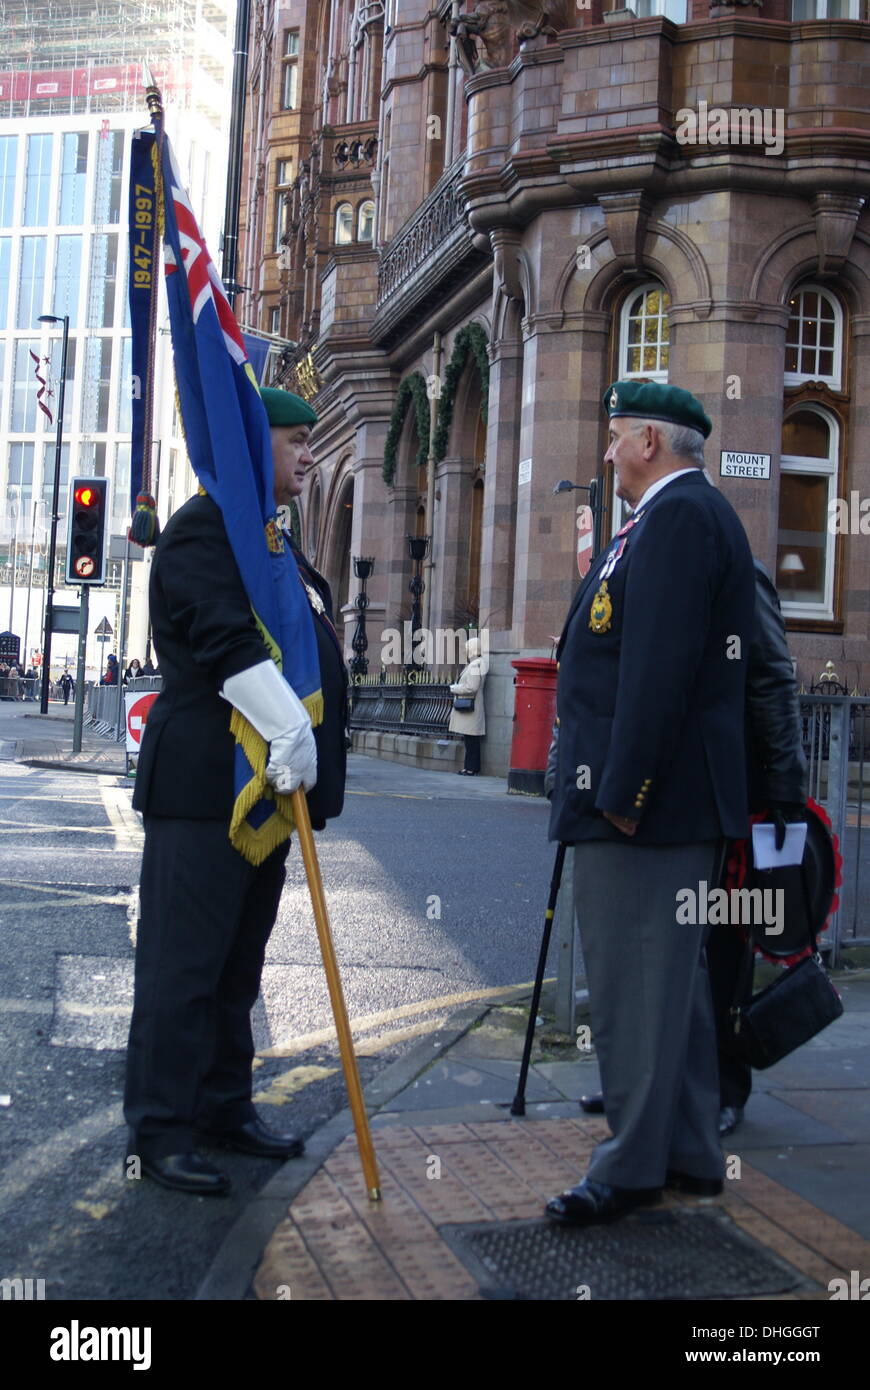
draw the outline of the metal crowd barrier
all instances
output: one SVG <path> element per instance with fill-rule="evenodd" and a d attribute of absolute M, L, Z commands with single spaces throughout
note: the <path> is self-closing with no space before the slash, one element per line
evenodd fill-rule
<path fill-rule="evenodd" d="M 870 829 L 870 696 L 800 695 L 801 735 L 809 772 L 809 796 L 823 806 L 838 838 L 843 859 L 840 903 L 830 933 L 834 963 L 844 946 L 867 943 L 870 939 L 870 867 L 865 828 Z M 864 827 L 865 807 L 869 825 Z"/>
<path fill-rule="evenodd" d="M 39 698 L 40 692 L 41 678 L 13 676 L 1 676 L 0 681 L 0 700 L 13 701 L 32 701 Z"/>
<path fill-rule="evenodd" d="M 121 695 L 118 685 L 104 686 L 94 682 L 88 683 L 85 693 L 84 722 L 93 728 L 95 732 L 114 738 L 119 742 L 125 738 L 123 691 L 145 693 L 149 691 L 159 691 L 162 687 L 162 680 L 160 676 L 139 677 L 121 685 Z"/>

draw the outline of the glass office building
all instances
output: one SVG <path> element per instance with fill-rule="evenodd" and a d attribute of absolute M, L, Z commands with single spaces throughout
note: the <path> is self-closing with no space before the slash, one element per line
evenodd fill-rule
<path fill-rule="evenodd" d="M 56 426 L 41 407 L 45 404 L 57 419 L 62 342 L 62 325 L 38 323 L 41 314 L 69 319 L 59 505 L 58 574 L 63 575 L 67 482 L 73 475 L 99 475 L 111 479 L 112 534 L 125 535 L 130 515 L 131 342 L 127 296 L 127 191 L 132 131 L 147 124 L 140 55 L 147 53 L 164 95 L 168 129 L 207 238 L 216 253 L 223 202 L 233 1 L 174 0 L 114 7 L 83 0 L 36 4 L 4 0 L 4 19 L 18 20 L 0 72 L 0 594 L 0 628 L 20 635 L 23 661 L 40 645 L 48 534 L 56 453 Z M 175 410 L 168 333 L 157 331 L 158 377 L 154 429 L 161 511 L 164 515 L 190 492 L 190 479 Z M 122 561 L 114 560 L 106 593 L 93 594 L 92 611 L 109 616 L 114 628 Z M 135 565 L 134 592 L 143 608 L 144 566 Z M 75 592 L 60 588 L 58 602 L 74 602 Z M 133 629 L 144 629 L 144 613 L 133 616 Z"/>

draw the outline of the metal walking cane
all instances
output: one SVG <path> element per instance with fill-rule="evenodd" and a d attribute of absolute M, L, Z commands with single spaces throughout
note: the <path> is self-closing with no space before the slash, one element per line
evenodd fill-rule
<path fill-rule="evenodd" d="M 551 881 L 548 901 L 527 1030 L 517 1089 L 510 1112 L 514 1116 L 525 1116 L 525 1091 L 534 1036 L 534 1031 L 543 983 L 556 904 L 560 887 L 567 844 L 561 841 L 557 849 Z"/>

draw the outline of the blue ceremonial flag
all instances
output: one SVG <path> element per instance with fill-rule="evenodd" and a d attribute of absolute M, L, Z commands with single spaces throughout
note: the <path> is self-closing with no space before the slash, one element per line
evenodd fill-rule
<path fill-rule="evenodd" d="M 294 559 L 278 525 L 274 498 L 271 441 L 268 420 L 236 320 L 193 213 L 169 143 L 155 115 L 155 146 L 159 153 L 158 197 L 164 234 L 164 266 L 180 410 L 189 457 L 202 486 L 220 507 L 227 534 L 258 626 L 270 654 L 316 724 L 322 721 L 323 706 L 316 638 L 310 606 Z M 268 746 L 235 709 L 230 726 L 236 738 L 236 805 L 229 833 L 233 844 L 252 864 L 261 862 L 294 829 L 290 798 L 273 792 L 264 779 Z"/>

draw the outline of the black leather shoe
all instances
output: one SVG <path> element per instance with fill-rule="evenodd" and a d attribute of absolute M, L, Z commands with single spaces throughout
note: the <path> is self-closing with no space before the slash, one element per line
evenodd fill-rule
<path fill-rule="evenodd" d="M 580 1108 L 587 1114 L 605 1114 L 604 1099 L 601 1093 L 590 1096 L 582 1096 L 579 1102 Z"/>
<path fill-rule="evenodd" d="M 550 1199 L 544 1212 L 552 1220 L 566 1224 L 583 1225 L 608 1223 L 616 1220 L 638 1206 L 652 1205 L 661 1198 L 661 1188 L 643 1189 L 615 1187 L 586 1178 L 577 1186 Z"/>
<path fill-rule="evenodd" d="M 268 1129 L 258 1117 L 235 1129 L 227 1131 L 204 1131 L 203 1135 L 212 1143 L 222 1147 L 255 1156 L 282 1159 L 298 1157 L 304 1152 L 304 1142 L 299 1138 L 291 1134 L 278 1134 Z"/>
<path fill-rule="evenodd" d="M 690 1195 L 702 1197 L 711 1197 L 721 1195 L 725 1183 L 720 1179 L 709 1179 L 701 1178 L 675 1170 L 667 1170 L 665 1184 L 666 1188 Z"/>
<path fill-rule="evenodd" d="M 169 1189 L 201 1195 L 225 1195 L 231 1187 L 229 1178 L 209 1163 L 198 1152 L 190 1151 L 154 1159 L 141 1158 L 141 1169 L 143 1174 Z"/>
<path fill-rule="evenodd" d="M 744 1111 L 742 1107 L 730 1106 L 720 1108 L 719 1123 L 719 1137 L 725 1137 L 733 1132 L 741 1122 L 744 1116 Z"/>

